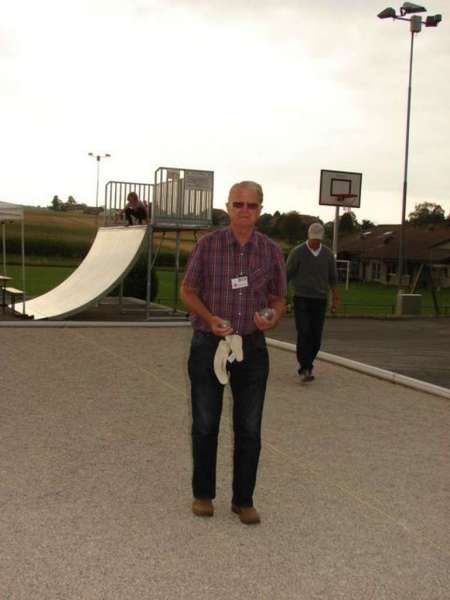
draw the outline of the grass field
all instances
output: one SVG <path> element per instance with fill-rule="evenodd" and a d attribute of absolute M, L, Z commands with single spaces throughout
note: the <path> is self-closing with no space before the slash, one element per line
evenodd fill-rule
<path fill-rule="evenodd" d="M 88 251 L 95 237 L 97 220 L 95 215 L 86 214 L 80 211 L 59 212 L 42 208 L 31 208 L 25 208 L 25 243 L 27 255 L 44 257 L 48 264 L 55 264 L 59 266 L 60 261 L 82 258 Z M 16 223 L 7 225 L 7 251 L 9 263 L 20 261 L 21 225 Z M 195 232 L 183 230 L 180 234 L 180 248 L 182 252 L 190 253 L 196 241 L 206 234 L 206 229 Z M 156 249 L 160 244 L 162 250 L 174 251 L 176 244 L 176 232 L 168 231 L 163 233 L 157 231 L 154 236 Z M 101 213 L 98 218 L 98 223 L 101 227 L 103 220 Z M 280 246 L 284 249 L 288 247 L 284 242 L 279 242 Z"/>
<path fill-rule="evenodd" d="M 65 280 L 74 270 L 76 266 L 69 267 L 65 266 L 54 267 L 33 265 L 26 267 L 26 290 L 28 296 L 33 297 L 43 294 L 57 286 Z M 158 299 L 167 303 L 173 304 L 174 292 L 174 284 L 175 280 L 173 271 L 165 270 L 158 271 L 159 286 Z M 13 278 L 9 285 L 22 289 L 22 269 L 17 265 L 10 265 L 7 269 L 7 275 Z"/>
<path fill-rule="evenodd" d="M 351 283 L 348 292 L 342 284 L 339 288 L 340 302 L 337 313 L 341 315 L 384 316 L 392 316 L 395 312 L 396 297 L 397 291 L 395 287 L 388 287 L 378 284 Z M 28 296 L 38 296 L 55 287 L 70 275 L 76 266 L 46 266 L 33 264 L 26 267 L 26 287 Z M 175 274 L 173 270 L 165 268 L 166 269 L 157 269 L 159 288 L 156 300 L 165 305 L 173 306 L 174 298 Z M 437 291 L 438 302 L 441 307 L 441 314 L 450 314 L 450 289 Z M 434 307 L 430 291 L 421 290 L 422 298 L 422 315 L 434 315 Z M 13 276 L 12 286 L 22 288 L 21 268 L 15 264 L 7 268 L 8 275 Z M 184 309 L 183 303 L 178 299 L 178 308 Z M 179 283 L 181 282 L 182 274 L 180 274 Z"/>
<path fill-rule="evenodd" d="M 363 283 L 355 282 L 350 284 L 348 292 L 341 286 L 340 290 L 341 306 L 338 313 L 343 314 L 361 314 L 362 309 L 368 314 L 393 314 L 395 310 L 397 292 L 397 288 L 374 283 Z M 427 315 L 435 314 L 434 305 L 431 290 L 420 289 L 416 292 L 421 294 L 422 314 Z M 437 300 L 441 310 L 441 314 L 450 314 L 450 288 L 437 290 L 436 293 Z"/>
<path fill-rule="evenodd" d="M 95 236 L 96 228 L 95 216 L 84 214 L 80 212 L 58 212 L 38 208 L 34 209 L 25 209 L 25 215 L 24 222 L 26 255 L 46 256 L 48 260 L 54 257 L 83 257 L 87 252 Z M 8 257 L 12 255 L 18 255 L 20 251 L 21 235 L 19 223 L 13 223 L 6 226 L 6 245 Z"/>
<path fill-rule="evenodd" d="M 45 257 L 47 264 L 55 264 L 75 258 L 82 258 L 88 251 L 96 235 L 96 216 L 77 211 L 60 212 L 39 208 L 25 208 L 25 239 L 26 255 L 33 257 Z M 16 262 L 20 264 L 21 227 L 19 223 L 15 223 L 7 225 L 6 242 L 8 259 L 10 263 Z M 180 236 L 180 249 L 188 253 L 190 252 L 197 239 L 201 238 L 206 232 L 200 230 L 195 237 L 193 232 L 183 231 Z M 175 232 L 157 233 L 155 235 L 155 247 L 161 243 L 161 249 L 173 251 L 176 245 Z M 103 221 L 101 213 L 98 222 L 101 227 Z"/>
<path fill-rule="evenodd" d="M 38 296 L 54 288 L 67 278 L 73 271 L 75 267 L 60 266 L 58 267 L 39 266 L 36 265 L 32 266 L 27 266 L 25 271 L 26 279 L 26 287 L 27 296 Z M 22 276 L 22 268 L 16 265 L 10 265 L 7 270 L 8 276 L 12 277 L 11 286 L 21 289 L 23 289 Z"/>
<path fill-rule="evenodd" d="M 96 216 L 77 212 L 57 212 L 45 209 L 25 208 L 26 281 L 26 291 L 29 296 L 37 296 L 57 286 L 76 268 L 90 248 L 96 233 Z M 348 291 L 341 285 L 339 290 L 341 300 L 337 314 L 346 315 L 367 315 L 390 316 L 395 312 L 396 296 L 397 291 L 395 287 L 389 287 L 379 284 L 351 283 Z M 159 281 L 158 301 L 172 306 L 174 299 L 174 271 L 160 266 L 173 264 L 171 253 L 175 247 L 175 232 L 167 232 L 164 236 L 160 233 L 155 234 L 155 250 L 161 242 L 161 248 L 167 251 L 166 262 L 161 262 L 157 270 Z M 18 224 L 7 225 L 7 274 L 13 276 L 11 285 L 22 289 L 20 245 L 20 228 Z M 181 232 L 181 249 L 186 253 L 190 252 L 196 240 L 207 232 L 199 231 L 196 236 L 191 232 Z M 435 314 L 431 293 L 427 290 L 418 290 L 422 295 L 422 313 L 426 315 Z M 443 307 L 442 314 L 450 314 L 450 289 L 437 291 L 439 305 Z M 101 214 L 98 222 L 102 224 Z"/>

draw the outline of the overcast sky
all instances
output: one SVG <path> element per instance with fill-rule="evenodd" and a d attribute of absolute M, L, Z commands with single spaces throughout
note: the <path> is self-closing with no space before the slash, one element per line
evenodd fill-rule
<path fill-rule="evenodd" d="M 358 218 L 381 223 L 399 223 L 401 216 L 410 35 L 408 22 L 377 19 L 376 14 L 389 5 L 380 0 L 157 0 L 20 0 L 0 3 L 0 197 L 1 201 L 46 206 L 56 193 L 64 202 L 70 194 L 79 202 L 95 205 L 96 163 L 87 153 L 110 153 L 112 157 L 101 162 L 101 190 L 108 180 L 151 182 L 158 165 L 215 171 L 215 207 L 223 207 L 228 189 L 235 180 L 253 179 L 263 183 L 266 212 L 295 210 L 333 220 L 335 208 L 318 206 L 320 169 L 362 172 L 362 208 L 355 210 Z M 450 212 L 450 66 L 449 3 L 445 0 L 427 1 L 428 14 L 443 13 L 443 22 L 436 28 L 426 28 L 415 38 L 407 213 L 420 201 L 436 202 Z"/>

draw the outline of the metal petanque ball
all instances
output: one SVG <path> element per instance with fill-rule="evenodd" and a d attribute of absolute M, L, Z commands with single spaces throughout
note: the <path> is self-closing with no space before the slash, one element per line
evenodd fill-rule
<path fill-rule="evenodd" d="M 266 307 L 264 308 L 259 310 L 258 312 L 259 316 L 269 321 L 274 317 L 274 311 L 272 308 Z"/>

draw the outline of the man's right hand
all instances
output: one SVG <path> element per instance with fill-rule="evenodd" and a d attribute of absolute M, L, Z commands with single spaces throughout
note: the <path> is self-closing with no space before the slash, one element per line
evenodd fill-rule
<path fill-rule="evenodd" d="M 234 330 L 233 329 L 226 320 L 218 316 L 212 316 L 209 323 L 211 328 L 212 333 L 217 336 L 224 337 L 233 334 Z"/>

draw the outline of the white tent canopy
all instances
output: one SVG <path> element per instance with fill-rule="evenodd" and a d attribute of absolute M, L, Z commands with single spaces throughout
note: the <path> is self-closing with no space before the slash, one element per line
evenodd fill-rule
<path fill-rule="evenodd" d="M 6 261 L 6 225 L 11 223 L 20 222 L 21 226 L 21 243 L 22 265 L 22 290 L 24 294 L 23 307 L 23 311 L 25 315 L 25 304 L 26 300 L 25 287 L 25 253 L 24 230 L 24 210 L 22 206 L 17 205 L 0 201 L 0 221 L 2 233 L 3 273 L 3 275 L 7 276 Z"/>
<path fill-rule="evenodd" d="M 0 223 L 3 224 L 18 221 L 23 221 L 24 215 L 24 211 L 22 206 L 12 204 L 0 201 Z"/>

